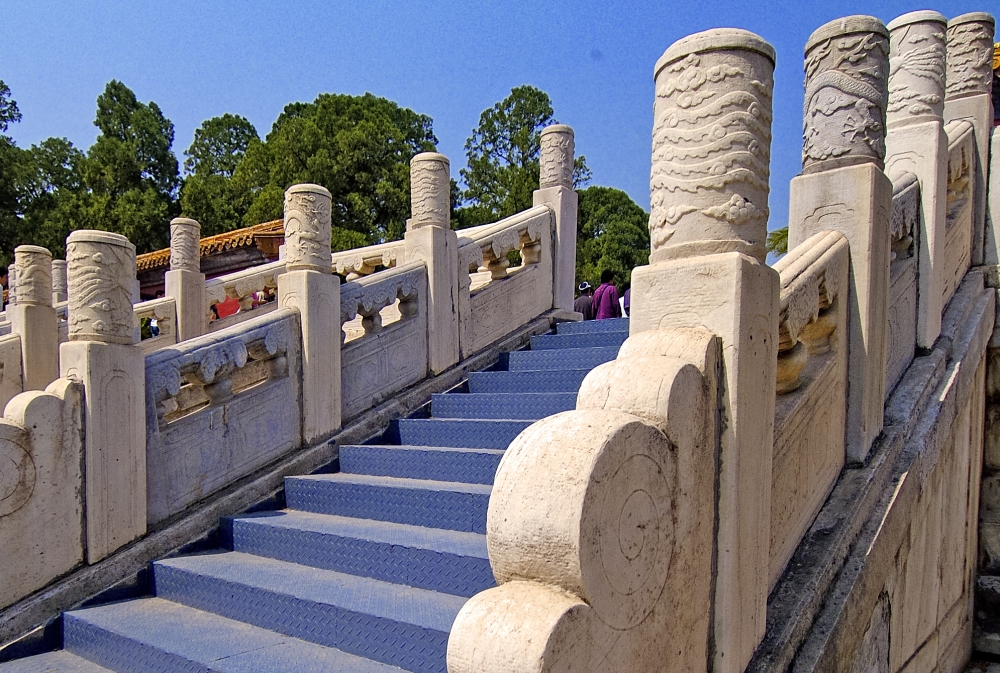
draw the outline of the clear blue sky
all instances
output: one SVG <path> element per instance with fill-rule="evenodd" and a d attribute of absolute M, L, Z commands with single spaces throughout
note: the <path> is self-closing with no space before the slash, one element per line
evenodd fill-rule
<path fill-rule="evenodd" d="M 85 150 L 95 140 L 95 101 L 109 79 L 123 80 L 142 101 L 155 100 L 176 126 L 174 150 L 180 161 L 200 122 L 228 111 L 248 117 L 263 138 L 286 103 L 312 100 L 320 92 L 381 95 L 433 118 L 440 150 L 451 158 L 454 178 L 465 162 L 463 147 L 481 112 L 506 96 L 514 85 L 533 84 L 551 95 L 557 119 L 575 127 L 578 153 L 584 154 L 593 172 L 593 183 L 621 188 L 647 210 L 653 94 L 652 68 L 657 58 L 674 41 L 692 32 L 730 25 L 755 31 L 775 46 L 777 53 L 770 229 L 786 224 L 788 182 L 800 169 L 803 46 L 810 32 L 828 20 L 855 13 L 873 14 L 885 22 L 907 11 L 928 8 L 912 0 L 895 2 L 748 2 L 713 0 L 642 2 L 405 2 L 315 2 L 97 1 L 59 2 L 7 0 L 0 5 L 0 78 L 7 83 L 24 116 L 10 131 L 23 148 L 50 136 L 64 136 Z M 990 11 L 988 0 L 954 0 L 931 7 L 950 17 L 970 11 Z"/>

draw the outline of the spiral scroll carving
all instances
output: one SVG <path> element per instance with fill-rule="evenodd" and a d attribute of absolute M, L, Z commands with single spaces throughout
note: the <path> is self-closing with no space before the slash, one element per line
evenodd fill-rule
<path fill-rule="evenodd" d="M 124 344 L 133 344 L 133 323 L 132 292 L 135 281 L 135 248 L 124 236 L 105 232 L 81 230 L 72 233 L 67 240 L 67 261 L 69 292 L 69 340 L 95 341 Z"/>
<path fill-rule="evenodd" d="M 331 195 L 326 189 L 318 185 L 302 184 L 290 187 L 285 193 L 284 210 L 285 255 L 287 270 L 314 270 L 327 274 L 331 273 L 332 267 L 331 242 Z"/>
<path fill-rule="evenodd" d="M 947 30 L 946 83 L 946 98 L 950 100 L 980 94 L 991 94 L 993 78 L 992 60 L 994 51 L 993 42 L 995 30 L 995 21 L 991 15 L 984 13 L 972 13 L 957 17 L 948 22 Z"/>
<path fill-rule="evenodd" d="M 657 64 L 651 180 L 651 261 L 733 250 L 739 250 L 763 260 L 768 212 L 771 107 L 773 83 L 773 49 L 757 36 L 742 30 L 724 29 L 695 34 L 671 46 Z"/>
<path fill-rule="evenodd" d="M 805 66 L 805 101 L 803 113 L 803 170 L 807 173 L 823 169 L 869 162 L 882 168 L 885 155 L 886 116 L 889 45 L 888 32 L 878 19 L 865 16 L 852 16 L 830 22 L 814 32 L 807 43 Z"/>

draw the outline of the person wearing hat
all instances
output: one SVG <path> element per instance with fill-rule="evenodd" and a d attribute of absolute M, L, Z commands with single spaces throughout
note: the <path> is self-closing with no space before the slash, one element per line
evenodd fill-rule
<path fill-rule="evenodd" d="M 586 281 L 582 281 L 579 286 L 580 296 L 574 301 L 574 311 L 583 314 L 585 320 L 590 320 L 594 319 L 593 303 L 592 298 L 592 286 Z"/>

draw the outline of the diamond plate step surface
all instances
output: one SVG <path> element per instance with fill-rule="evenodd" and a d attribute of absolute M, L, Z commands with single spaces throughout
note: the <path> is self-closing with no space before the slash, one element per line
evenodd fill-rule
<path fill-rule="evenodd" d="M 569 392 L 576 394 L 591 368 L 527 371 L 470 372 L 468 380 L 470 392 L 474 394 L 487 393 L 524 393 Z"/>
<path fill-rule="evenodd" d="M 474 393 L 459 394 L 453 393 L 432 395 L 432 416 L 436 418 L 497 419 L 537 420 L 564 411 L 575 408 L 577 394 L 573 392 L 567 393 L 494 393 L 490 394 Z"/>
<path fill-rule="evenodd" d="M 592 347 L 612 347 L 619 348 L 628 337 L 628 330 L 622 331 L 601 331 L 589 333 L 549 334 L 532 336 L 530 342 L 531 350 L 570 349 Z"/>
<path fill-rule="evenodd" d="M 64 621 L 66 648 L 118 671 L 164 671 L 246 673 L 284 672 L 317 673 L 321 671 L 340 671 L 358 673 L 398 673 L 401 669 L 340 651 L 158 598 L 151 598 L 120 603 L 68 613 Z"/>
<path fill-rule="evenodd" d="M 286 504 L 291 509 L 359 518 L 485 534 L 486 515 L 491 487 L 486 485 L 338 473 L 285 478 Z"/>
<path fill-rule="evenodd" d="M 531 424 L 531 420 L 481 420 L 459 419 L 401 419 L 395 424 L 401 444 L 412 445 L 501 449 L 505 450 L 517 435 Z"/>
<path fill-rule="evenodd" d="M 620 346 L 614 347 L 601 347 L 545 350 L 531 351 L 517 351 L 505 354 L 501 359 L 501 363 L 506 362 L 507 371 L 547 370 L 564 369 L 589 369 L 614 359 L 617 355 Z"/>
<path fill-rule="evenodd" d="M 235 552 L 165 559 L 154 564 L 154 576 L 157 596 L 195 608 L 245 622 L 258 627 L 420 673 L 446 673 L 445 658 L 449 630 L 466 598 Z"/>
<path fill-rule="evenodd" d="M 0 664 L 0 673 L 112 673 L 111 669 L 105 668 L 66 651 L 60 650 Z"/>
<path fill-rule="evenodd" d="M 500 449 L 474 449 L 454 447 L 377 445 L 341 445 L 339 454 L 341 471 L 346 473 L 484 484 L 492 484 L 500 460 L 504 452 Z"/>
<path fill-rule="evenodd" d="M 629 318 L 614 318 L 616 319 L 593 320 L 569 322 L 561 322 L 557 324 L 557 334 L 565 334 L 588 333 L 611 331 L 628 331 L 629 327 Z"/>
<path fill-rule="evenodd" d="M 430 590 L 468 597 L 496 585 L 488 558 L 485 535 L 370 520 L 287 510 L 230 518 L 223 523 L 228 546 L 236 551 Z"/>

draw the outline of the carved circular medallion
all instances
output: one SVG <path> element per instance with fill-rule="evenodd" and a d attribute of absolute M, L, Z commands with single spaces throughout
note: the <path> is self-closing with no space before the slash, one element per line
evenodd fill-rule
<path fill-rule="evenodd" d="M 8 439 L 0 441 L 0 517 L 6 516 L 20 509 L 30 498 L 33 491 L 36 479 L 36 472 L 32 457 L 24 446 Z"/>

